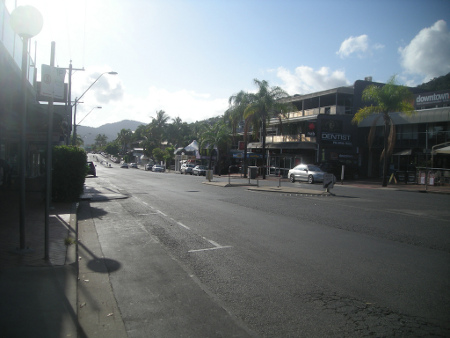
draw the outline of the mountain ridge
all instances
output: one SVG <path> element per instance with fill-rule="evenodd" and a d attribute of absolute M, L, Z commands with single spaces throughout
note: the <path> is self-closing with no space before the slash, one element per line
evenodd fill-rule
<path fill-rule="evenodd" d="M 123 129 L 129 129 L 133 131 L 140 125 L 145 125 L 145 123 L 137 121 L 131 120 L 124 120 L 112 123 L 108 123 L 98 127 L 77 126 L 77 134 L 84 140 L 84 146 L 93 145 L 98 134 L 104 134 L 108 137 L 107 142 L 113 141 L 117 138 L 117 134 Z"/>

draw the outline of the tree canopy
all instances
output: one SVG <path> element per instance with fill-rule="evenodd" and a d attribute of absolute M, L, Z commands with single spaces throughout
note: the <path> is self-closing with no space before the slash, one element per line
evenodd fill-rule
<path fill-rule="evenodd" d="M 383 86 L 371 85 L 365 88 L 362 94 L 362 99 L 371 105 L 360 108 L 351 121 L 359 124 L 367 117 L 374 114 L 380 114 L 375 120 L 369 133 L 369 150 L 371 147 L 374 139 L 376 122 L 382 117 L 384 121 L 384 145 L 381 157 L 383 160 L 383 176 L 382 185 L 387 187 L 387 177 L 388 159 L 394 149 L 396 136 L 395 130 L 395 126 L 391 118 L 390 113 L 398 112 L 410 115 L 415 112 L 412 98 L 412 94 L 408 88 L 397 84 L 394 76 Z"/>

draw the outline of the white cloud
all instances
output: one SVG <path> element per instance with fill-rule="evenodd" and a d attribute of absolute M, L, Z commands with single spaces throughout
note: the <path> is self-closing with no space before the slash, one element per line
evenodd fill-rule
<path fill-rule="evenodd" d="M 280 86 L 287 91 L 290 95 L 299 94 L 305 94 L 337 87 L 350 85 L 349 81 L 345 77 L 345 73 L 339 70 L 331 72 L 328 67 L 322 67 L 316 71 L 313 68 L 305 66 L 300 66 L 295 69 L 294 73 L 292 73 L 288 70 L 280 66 L 277 71 L 277 75 L 285 84 Z"/>
<path fill-rule="evenodd" d="M 384 45 L 380 44 L 381 43 L 376 43 L 372 45 L 369 44 L 369 37 L 366 35 L 361 35 L 357 37 L 351 37 L 347 39 L 342 42 L 339 51 L 335 53 L 343 59 L 349 57 L 353 54 L 356 54 L 360 59 L 366 56 L 370 56 L 374 50 L 379 50 L 384 48 Z"/>
<path fill-rule="evenodd" d="M 407 73 L 417 74 L 423 76 L 425 82 L 435 77 L 444 75 L 450 72 L 450 33 L 447 28 L 447 23 L 443 20 L 439 20 L 431 27 L 422 29 L 411 41 L 405 48 L 399 48 L 399 52 L 401 56 L 401 64 Z"/>
<path fill-rule="evenodd" d="M 369 48 L 368 37 L 367 35 L 361 35 L 357 37 L 351 37 L 347 39 L 342 42 L 339 51 L 335 54 L 337 54 L 342 58 L 348 57 L 352 54 L 357 53 L 359 57 L 360 56 L 361 56 L 367 52 Z"/>

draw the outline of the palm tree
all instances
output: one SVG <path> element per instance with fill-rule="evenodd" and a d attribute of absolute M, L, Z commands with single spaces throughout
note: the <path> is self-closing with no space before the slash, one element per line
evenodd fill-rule
<path fill-rule="evenodd" d="M 362 94 L 362 100 L 372 104 L 359 109 L 352 119 L 353 122 L 358 124 L 367 117 L 374 114 L 380 114 L 375 120 L 369 133 L 369 150 L 371 148 L 375 134 L 375 124 L 381 116 L 384 120 L 384 147 L 380 159 L 383 159 L 383 174 L 382 187 L 387 186 L 388 157 L 392 154 L 394 148 L 396 136 L 395 131 L 395 126 L 391 118 L 390 113 L 398 112 L 410 115 L 415 112 L 412 100 L 412 94 L 407 87 L 396 84 L 395 76 L 392 76 L 388 82 L 384 86 L 380 87 L 376 85 L 371 85 L 365 88 Z"/>
<path fill-rule="evenodd" d="M 283 89 L 277 86 L 273 87 L 269 87 L 268 81 L 262 80 L 254 79 L 254 83 L 258 86 L 258 92 L 254 94 L 253 93 L 249 94 L 250 103 L 246 108 L 244 112 L 244 118 L 246 119 L 252 117 L 254 126 L 258 126 L 261 121 L 262 125 L 262 146 L 263 176 L 264 180 L 266 177 L 266 165 L 265 161 L 266 151 L 266 121 L 270 121 L 270 118 L 282 114 L 283 116 L 292 109 L 290 104 L 284 103 L 281 99 L 289 96 Z"/>
<path fill-rule="evenodd" d="M 212 167 L 212 157 L 214 148 L 217 148 L 217 162 L 219 163 L 219 147 L 229 142 L 230 132 L 228 126 L 221 122 L 217 122 L 212 126 L 208 124 L 203 124 L 203 133 L 201 134 L 200 145 L 200 149 L 204 149 L 207 148 L 209 152 L 210 157 L 209 164 L 209 171 Z"/>
<path fill-rule="evenodd" d="M 122 146 L 122 152 L 125 153 L 127 149 L 128 144 L 131 142 L 132 138 L 132 131 L 129 129 L 123 129 L 118 133 L 117 137 L 118 143 L 119 141 Z"/>
<path fill-rule="evenodd" d="M 237 124 L 244 119 L 244 112 L 250 102 L 250 98 L 248 93 L 241 90 L 241 91 L 236 94 L 231 96 L 229 100 L 230 107 L 225 115 L 228 119 L 232 128 L 233 136 L 235 135 L 236 131 Z M 243 169 L 244 177 L 245 179 L 247 176 L 247 137 L 249 126 L 250 121 L 251 123 L 251 116 L 245 119 L 244 134 L 244 165 Z"/>
<path fill-rule="evenodd" d="M 159 144 L 159 147 L 161 147 L 164 138 L 166 133 L 167 125 L 167 121 L 169 120 L 169 116 L 162 110 L 161 110 L 156 113 L 156 118 L 153 118 L 152 122 L 151 123 L 153 136 L 156 138 Z"/>

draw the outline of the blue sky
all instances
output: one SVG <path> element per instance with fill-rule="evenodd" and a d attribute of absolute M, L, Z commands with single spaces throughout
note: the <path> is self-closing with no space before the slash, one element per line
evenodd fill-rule
<path fill-rule="evenodd" d="M 371 75 L 374 81 L 385 82 L 393 75 L 397 75 L 398 83 L 413 86 L 450 72 L 450 0 L 371 0 L 319 0 L 313 1 L 273 0 L 48 0 L 5 0 L 10 11 L 17 5 L 33 5 L 43 14 L 44 28 L 33 40 L 32 55 L 36 41 L 37 64 L 49 64 L 51 40 L 56 42 L 56 64 L 66 68 L 71 60 L 75 68 L 86 68 L 72 75 L 73 91 L 72 97 L 79 95 L 104 71 L 117 71 L 118 76 L 104 75 L 86 94 L 78 108 L 79 120 L 95 106 L 102 106 L 102 110 L 95 110 L 83 121 L 83 125 L 95 126 L 127 119 L 149 123 L 158 110 L 163 110 L 172 118 L 179 117 L 187 123 L 223 114 L 228 107 L 228 97 L 241 90 L 254 91 L 253 79 L 266 80 L 273 86 L 280 86 L 291 95 L 308 93 L 352 84 L 357 80 Z"/>

